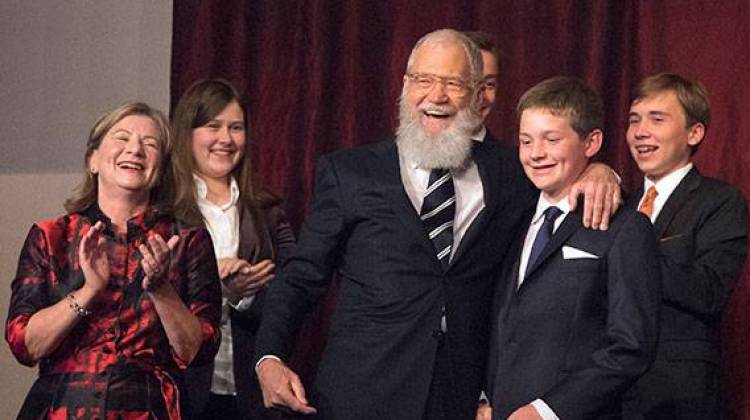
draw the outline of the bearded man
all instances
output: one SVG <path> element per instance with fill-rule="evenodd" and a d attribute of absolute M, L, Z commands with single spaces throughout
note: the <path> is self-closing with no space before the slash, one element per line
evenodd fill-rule
<path fill-rule="evenodd" d="M 488 332 L 488 307 L 498 268 L 516 233 L 525 210 L 534 203 L 535 194 L 520 168 L 515 151 L 493 143 L 474 142 L 471 138 L 482 120 L 479 111 L 483 60 L 476 44 L 454 30 L 439 30 L 420 38 L 409 57 L 400 104 L 400 123 L 395 140 L 364 146 L 323 156 L 317 164 L 315 195 L 295 253 L 288 260 L 269 289 L 256 345 L 256 369 L 267 406 L 286 408 L 328 420 L 358 419 L 449 420 L 474 419 L 483 386 Z M 335 271 L 339 282 L 339 294 L 328 342 L 309 396 L 297 376 L 284 363 L 290 352 L 294 336 L 306 313 L 324 293 Z M 612 186 L 609 167 L 595 169 L 593 185 Z M 615 194 L 599 194 L 608 198 L 598 205 L 605 224 Z"/>

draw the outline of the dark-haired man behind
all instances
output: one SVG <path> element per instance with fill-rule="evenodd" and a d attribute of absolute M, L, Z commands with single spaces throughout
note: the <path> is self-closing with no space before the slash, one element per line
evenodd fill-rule
<path fill-rule="evenodd" d="M 480 51 L 483 64 L 481 94 L 481 99 L 479 111 L 484 122 L 490 113 L 495 104 L 497 92 L 500 62 L 500 52 L 492 36 L 486 32 L 476 31 L 470 31 L 462 33 L 476 44 Z M 481 125 L 476 135 L 482 140 L 486 136 L 492 137 L 487 130 L 485 125 Z"/>

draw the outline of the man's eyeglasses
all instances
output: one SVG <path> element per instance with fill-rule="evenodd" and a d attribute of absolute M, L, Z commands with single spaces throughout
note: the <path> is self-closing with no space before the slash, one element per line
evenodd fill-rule
<path fill-rule="evenodd" d="M 424 73 L 407 73 L 406 76 L 414 85 L 419 90 L 423 92 L 428 92 L 434 87 L 436 83 L 442 83 L 447 93 L 453 96 L 464 96 L 469 90 L 471 83 L 464 79 L 452 77 L 445 77 Z"/>

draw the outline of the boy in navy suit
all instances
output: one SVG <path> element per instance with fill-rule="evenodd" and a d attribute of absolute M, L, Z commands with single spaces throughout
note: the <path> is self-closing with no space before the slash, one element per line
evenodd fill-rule
<path fill-rule="evenodd" d="M 528 230 L 517 241 L 496 291 L 489 365 L 488 390 L 490 405 L 482 414 L 493 419 L 587 419 L 620 418 L 622 394 L 645 372 L 653 360 L 658 332 L 658 315 L 661 292 L 656 247 L 651 224 L 643 215 L 631 209 L 618 211 L 606 232 L 583 228 L 579 211 L 571 212 L 566 197 L 573 183 L 602 145 L 603 110 L 600 98 L 579 79 L 559 77 L 542 81 L 523 95 L 517 108 L 520 117 L 519 158 L 527 176 L 541 192 L 535 207 L 528 211 Z"/>
<path fill-rule="evenodd" d="M 703 140 L 710 123 L 710 106 L 705 89 L 699 82 L 688 80 L 678 75 L 665 73 L 649 77 L 640 83 L 628 117 L 627 142 L 634 160 L 644 175 L 643 188 L 628 202 L 628 207 L 637 208 L 652 220 L 658 240 L 659 258 L 663 287 L 661 318 L 661 332 L 656 360 L 652 368 L 633 388 L 626 404 L 625 417 L 635 419 L 695 419 L 706 420 L 722 418 L 720 376 L 720 326 L 721 316 L 734 285 L 741 274 L 747 250 L 747 211 L 745 199 L 738 189 L 719 180 L 702 176 L 692 162 L 692 157 Z"/>

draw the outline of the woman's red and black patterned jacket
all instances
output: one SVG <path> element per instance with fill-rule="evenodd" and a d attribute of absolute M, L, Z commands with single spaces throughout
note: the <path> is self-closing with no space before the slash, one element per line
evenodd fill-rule
<path fill-rule="evenodd" d="M 91 314 L 76 325 L 69 335 L 51 355 L 39 361 L 39 378 L 28 395 L 20 414 L 20 418 L 94 417 L 107 418 L 125 413 L 126 418 L 143 412 L 154 414 L 158 418 L 179 417 L 177 390 L 174 378 L 188 364 L 173 352 L 154 307 L 141 285 L 143 276 L 138 248 L 151 233 L 158 233 L 166 240 L 175 233 L 181 238 L 172 255 L 169 280 L 188 308 L 200 321 L 203 334 L 202 345 L 191 366 L 212 361 L 220 342 L 219 330 L 221 295 L 212 243 L 206 229 L 182 228 L 169 216 L 150 209 L 127 222 L 127 234 L 114 234 L 109 220 L 95 204 L 85 211 L 39 222 L 32 226 L 20 255 L 17 274 L 13 282 L 5 336 L 15 357 L 23 364 L 31 366 L 37 362 L 31 358 L 25 344 L 26 325 L 33 314 L 66 298 L 67 294 L 81 287 L 84 279 L 77 257 L 80 239 L 90 226 L 100 220 L 105 223 L 111 273 L 109 286 L 90 308 Z"/>

